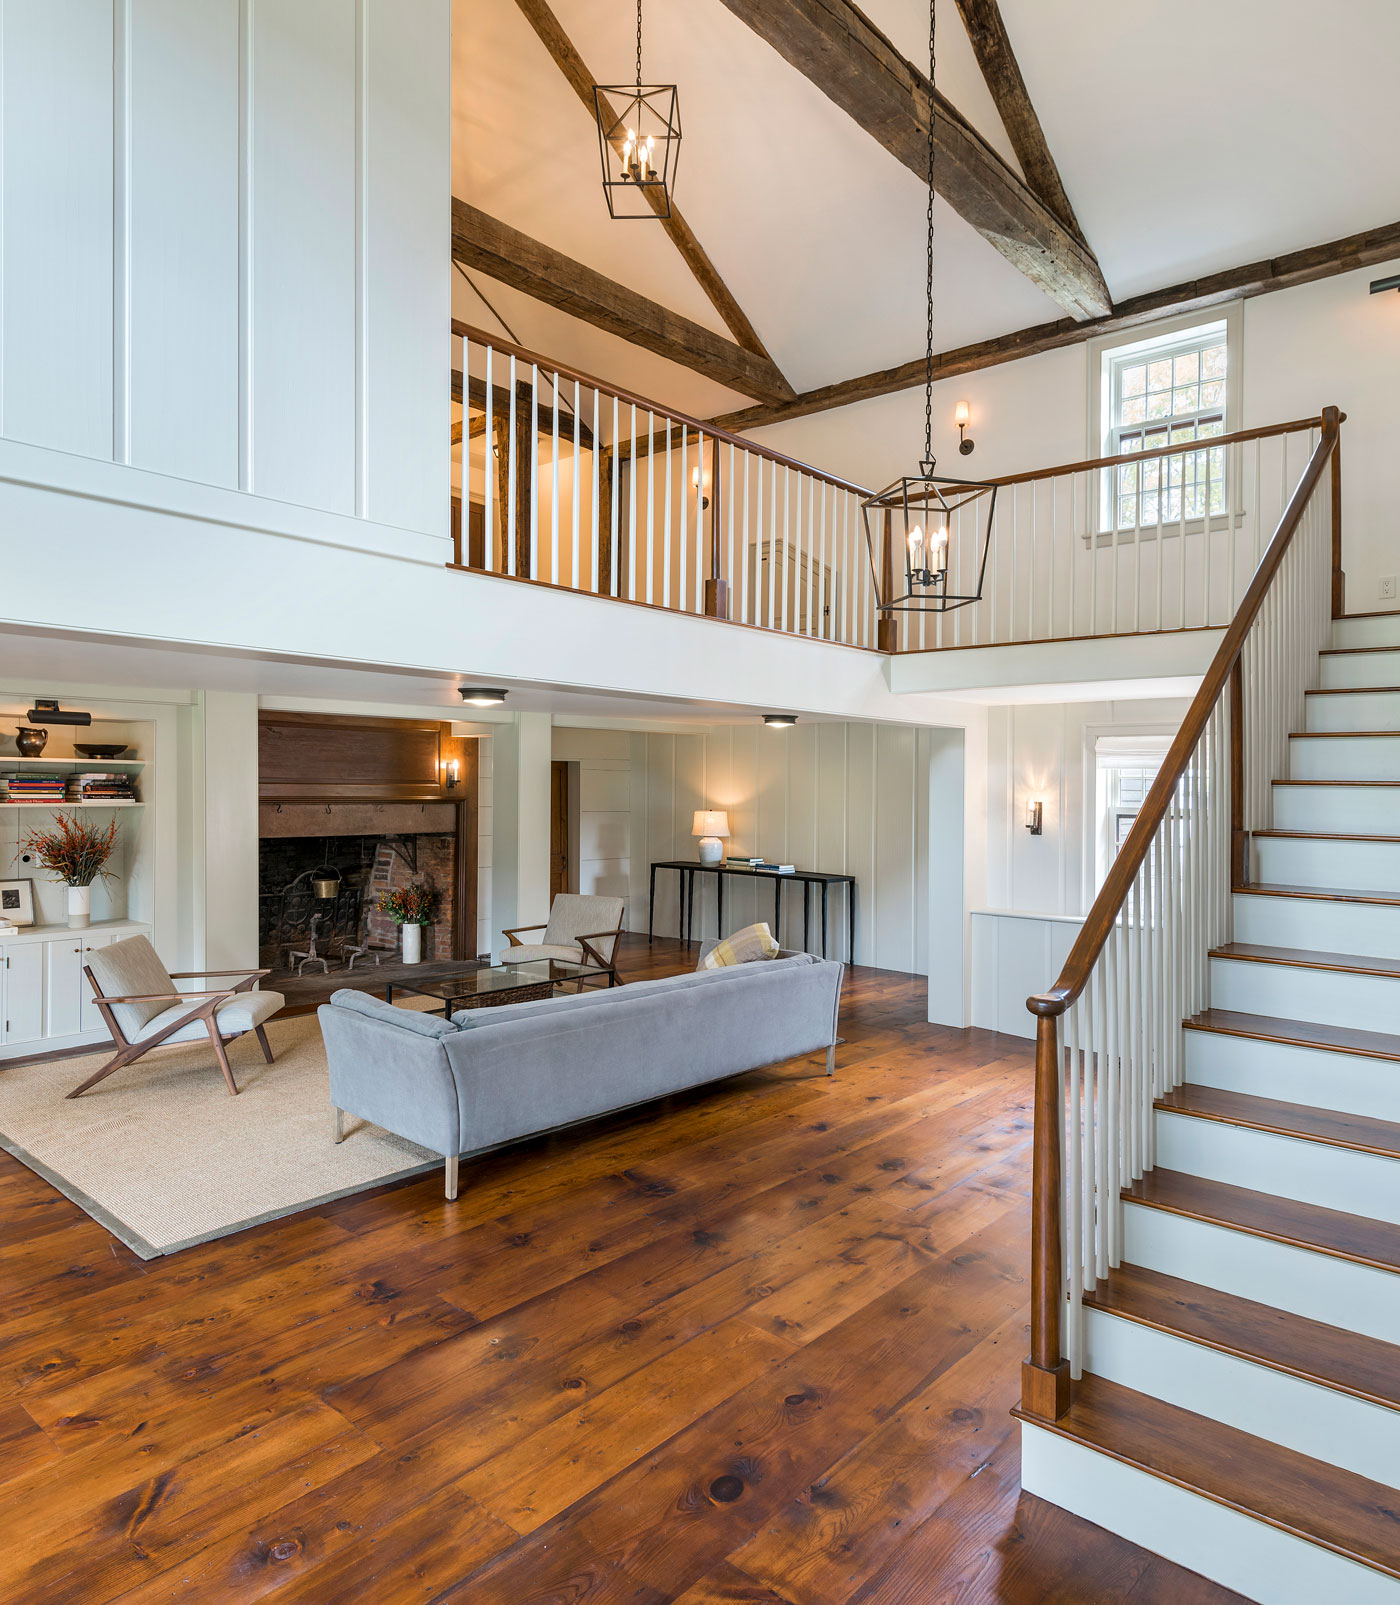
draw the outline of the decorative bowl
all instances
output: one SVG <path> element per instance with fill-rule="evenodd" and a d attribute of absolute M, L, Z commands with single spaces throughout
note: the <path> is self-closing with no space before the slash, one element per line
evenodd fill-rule
<path fill-rule="evenodd" d="M 74 743 L 74 750 L 83 756 L 88 758 L 109 760 L 117 758 L 127 750 L 127 744 L 84 744 Z"/>

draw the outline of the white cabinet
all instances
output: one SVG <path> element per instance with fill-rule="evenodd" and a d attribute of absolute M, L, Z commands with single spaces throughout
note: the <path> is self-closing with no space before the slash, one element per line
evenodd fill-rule
<path fill-rule="evenodd" d="M 75 1034 L 81 1029 L 81 988 L 85 979 L 82 975 L 82 946 L 79 934 L 75 932 L 71 936 L 44 943 L 45 1035 L 58 1038 Z"/>
<path fill-rule="evenodd" d="M 0 1038 L 5 1044 L 30 1042 L 43 1038 L 43 968 L 44 944 L 15 944 L 0 949 L 4 964 L 0 970 L 0 1003 L 3 1007 L 3 1029 Z"/>
<path fill-rule="evenodd" d="M 125 921 L 114 921 L 108 927 L 81 931 L 32 927 L 0 945 L 0 1057 L 19 1055 L 49 1046 L 81 1045 L 107 1040 L 107 1030 L 93 1002 L 92 990 L 83 969 L 92 951 L 135 934 L 149 935 L 149 927 Z"/>

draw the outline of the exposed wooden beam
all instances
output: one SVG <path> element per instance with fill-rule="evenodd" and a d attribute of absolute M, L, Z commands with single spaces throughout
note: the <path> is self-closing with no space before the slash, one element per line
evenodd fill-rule
<path fill-rule="evenodd" d="M 765 400 L 789 399 L 795 393 L 773 363 L 643 296 L 458 199 L 452 199 L 452 254 L 455 259 L 521 291 L 743 394 Z"/>
<path fill-rule="evenodd" d="M 1135 297 L 1118 305 L 1113 315 L 1085 323 L 1067 318 L 1035 326 L 934 356 L 934 378 L 944 379 L 1084 341 L 1158 319 L 1208 309 L 1237 298 L 1244 299 L 1305 284 L 1400 257 L 1400 221 L 1370 231 Z M 717 428 L 735 432 L 822 412 L 921 385 L 926 374 L 923 356 L 903 364 L 802 393 L 791 403 L 757 406 L 710 419 Z"/>
<path fill-rule="evenodd" d="M 1021 73 L 996 0 L 956 0 L 980 68 L 1029 187 L 1077 238 L 1085 239 L 1067 195 Z"/>
<path fill-rule="evenodd" d="M 724 4 L 918 176 L 926 176 L 929 118 L 934 117 L 938 193 L 1020 270 L 1073 317 L 1080 320 L 1109 314 L 1112 300 L 1093 254 L 940 93 L 935 97 L 927 76 L 900 54 L 893 45 L 849 0 L 723 0 Z"/>
<path fill-rule="evenodd" d="M 471 418 L 468 431 L 468 439 L 478 439 L 485 434 L 485 414 Z M 463 437 L 463 428 L 461 420 L 456 420 L 451 427 L 451 444 L 460 444 Z"/>
<path fill-rule="evenodd" d="M 770 356 L 750 322 L 672 199 L 669 216 L 660 215 L 664 203 L 652 189 L 642 191 L 661 221 L 663 228 L 740 346 L 772 361 Z M 595 117 L 594 85 L 600 81 L 590 71 L 545 0 L 515 0 L 585 108 L 592 123 Z"/>

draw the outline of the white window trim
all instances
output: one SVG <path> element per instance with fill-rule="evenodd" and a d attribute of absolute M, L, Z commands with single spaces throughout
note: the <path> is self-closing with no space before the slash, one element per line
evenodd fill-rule
<path fill-rule="evenodd" d="M 1111 455 L 1110 359 L 1139 351 L 1147 352 L 1155 345 L 1169 346 L 1191 331 L 1224 323 L 1227 352 L 1227 374 L 1224 434 L 1234 433 L 1243 427 L 1243 299 L 1236 298 L 1220 305 L 1087 341 L 1088 383 L 1087 458 L 1092 459 Z M 1157 539 L 1156 524 L 1140 530 L 1098 527 L 1082 536 L 1086 544 L 1105 545 Z M 1245 516 L 1236 491 L 1236 504 L 1230 513 L 1211 518 L 1212 526 L 1224 523 L 1227 517 L 1239 528 Z M 1184 525 L 1187 535 L 1202 533 L 1205 520 L 1189 518 Z M 1182 529 L 1179 521 L 1162 525 L 1164 533 L 1175 535 Z"/>
<path fill-rule="evenodd" d="M 1082 906 L 1086 916 L 1098 894 L 1114 857 L 1108 850 L 1106 813 L 1101 794 L 1099 756 L 1101 747 L 1105 752 L 1128 758 L 1140 753 L 1145 763 L 1155 756 L 1160 764 L 1179 729 L 1179 724 L 1166 722 L 1145 722 L 1138 724 L 1087 725 L 1083 731 L 1084 795 L 1082 865 L 1083 869 Z"/>

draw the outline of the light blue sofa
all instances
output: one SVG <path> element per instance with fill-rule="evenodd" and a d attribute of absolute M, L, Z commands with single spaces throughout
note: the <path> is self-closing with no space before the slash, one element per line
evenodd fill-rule
<path fill-rule="evenodd" d="M 456 1198 L 459 1157 L 790 1058 L 823 1050 L 832 1075 L 843 964 L 787 953 L 776 959 L 511 1005 L 463 1011 L 451 1019 L 392 1006 L 359 991 L 340 990 L 318 1010 L 328 1061 L 334 1140 L 341 1141 L 346 1112 L 446 1156 L 446 1197 Z"/>

